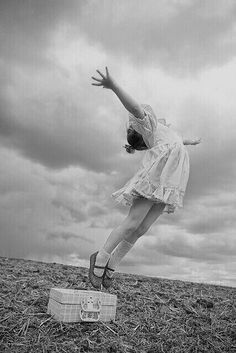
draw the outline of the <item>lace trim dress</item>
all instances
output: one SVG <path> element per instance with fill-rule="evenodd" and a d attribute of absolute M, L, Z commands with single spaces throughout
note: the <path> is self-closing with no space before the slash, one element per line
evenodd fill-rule
<path fill-rule="evenodd" d="M 129 113 L 129 123 L 135 130 L 141 134 L 148 148 L 145 153 L 140 165 L 137 171 L 131 179 L 120 189 L 114 192 L 112 196 L 116 202 L 126 205 L 131 206 L 133 202 L 134 198 L 144 197 L 158 203 L 165 203 L 165 207 L 164 212 L 173 213 L 175 209 L 183 207 L 183 200 L 189 176 L 189 156 L 182 139 L 172 128 L 158 121 L 150 105 L 141 104 L 144 118 L 140 119 Z"/>

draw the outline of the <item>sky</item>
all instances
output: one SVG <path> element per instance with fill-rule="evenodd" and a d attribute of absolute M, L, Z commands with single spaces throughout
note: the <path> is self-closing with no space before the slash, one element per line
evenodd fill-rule
<path fill-rule="evenodd" d="M 127 215 L 129 208 L 116 204 L 111 197 L 112 193 L 124 185 L 135 173 L 145 152 L 129 155 L 122 146 L 126 143 L 127 112 L 112 91 L 90 85 L 97 69 L 103 71 L 107 65 L 111 75 L 128 93 L 141 103 L 150 104 L 158 117 L 163 118 L 185 138 L 202 138 L 201 145 L 187 147 L 190 159 L 190 175 L 183 208 L 172 214 L 163 214 L 145 235 L 141 237 L 119 266 L 118 271 L 165 278 L 236 286 L 236 164 L 235 160 L 236 102 L 236 5 L 234 0 L 145 0 L 69 0 L 9 0 L 0 2 L 0 230 L 0 256 L 89 267 L 89 255 L 100 249 L 111 232 Z"/>

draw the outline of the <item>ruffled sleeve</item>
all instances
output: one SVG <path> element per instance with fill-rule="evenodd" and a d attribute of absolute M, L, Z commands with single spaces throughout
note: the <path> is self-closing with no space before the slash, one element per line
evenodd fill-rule
<path fill-rule="evenodd" d="M 129 113 L 129 125 L 133 127 L 138 133 L 142 134 L 143 138 L 146 139 L 150 137 L 150 136 L 154 134 L 157 127 L 157 119 L 154 112 L 153 111 L 152 107 L 150 105 L 142 104 L 141 105 L 141 106 L 143 110 L 143 117 L 142 119 L 138 118 L 136 118 L 133 114 Z"/>

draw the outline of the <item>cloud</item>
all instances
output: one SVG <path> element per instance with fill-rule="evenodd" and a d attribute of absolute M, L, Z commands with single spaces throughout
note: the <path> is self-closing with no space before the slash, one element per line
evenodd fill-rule
<path fill-rule="evenodd" d="M 235 270 L 236 261 L 235 256 L 235 246 L 231 250 L 232 241 L 232 237 L 226 236 L 218 237 L 212 236 L 190 237 L 187 233 L 181 234 L 176 231 L 175 227 L 168 227 L 166 224 L 164 227 L 158 226 L 159 230 L 152 235 L 141 237 L 129 253 L 122 261 L 118 269 L 120 272 L 135 273 L 157 277 L 168 278 L 225 285 L 234 286 L 236 283 Z"/>
<path fill-rule="evenodd" d="M 67 29 L 80 12 L 81 2 L 71 2 L 70 6 L 65 6 L 64 2 L 44 2 L 39 5 L 33 1 L 9 1 L 8 6 L 2 4 L 1 21 L 3 39 L 1 43 L 4 48 L 9 46 L 7 58 L 2 57 L 0 64 L 0 73 L 3 78 L 0 89 L 0 100 L 1 104 L 0 121 L 1 145 L 20 151 L 27 158 L 53 169 L 61 169 L 71 165 L 84 167 L 90 170 L 113 170 L 116 166 L 116 162 L 119 158 L 120 148 L 117 143 L 118 137 L 115 128 L 118 120 L 111 109 L 112 103 L 107 103 L 104 97 L 100 100 L 101 96 L 93 94 L 94 90 L 89 81 L 92 74 L 91 65 L 94 71 L 94 58 L 103 61 L 104 57 L 95 46 L 91 48 L 80 36 L 72 43 L 67 37 Z M 114 128 L 104 129 L 110 119 Z M 50 62 L 50 68 L 42 62 L 42 58 Z M 77 56 L 72 56 L 73 51 Z M 69 55 L 65 54 L 68 49 Z"/>
<path fill-rule="evenodd" d="M 223 94 L 221 101 L 215 104 L 207 97 L 201 96 L 203 98 L 190 96 L 182 105 L 182 120 L 181 124 L 185 126 L 186 132 L 194 132 L 196 136 L 202 137 L 202 142 L 199 146 L 193 147 L 188 147 L 191 164 L 190 174 L 191 194 L 192 199 L 200 197 L 207 194 L 210 195 L 217 190 L 234 190 L 235 184 L 236 166 L 234 156 L 234 152 L 236 145 L 233 135 L 233 130 L 235 126 L 235 121 L 234 116 L 236 107 L 232 107 L 230 112 L 224 107 L 225 101 Z M 231 105 L 230 99 L 227 104 Z"/>
<path fill-rule="evenodd" d="M 58 105 L 63 110 L 56 112 L 54 116 L 41 116 L 40 112 L 30 120 L 30 112 L 25 112 L 25 117 L 20 114 L 15 117 L 7 111 L 1 111 L 0 120 L 2 143 L 7 146 L 20 150 L 26 157 L 42 164 L 50 168 L 57 169 L 63 168 L 72 165 L 78 165 L 95 170 L 101 170 L 114 168 L 114 163 L 106 153 L 108 143 L 110 152 L 116 153 L 112 136 L 107 132 L 101 129 L 98 123 L 90 125 L 92 121 L 88 118 L 91 112 L 84 112 L 76 108 L 71 110 L 67 107 L 65 101 Z M 60 126 L 62 121 L 64 121 L 64 127 Z M 50 123 L 45 122 L 46 119 L 50 119 Z M 66 120 L 63 119 L 66 113 Z M 41 102 L 38 102 L 39 107 Z"/>
<path fill-rule="evenodd" d="M 89 213 L 94 206 L 94 199 L 93 195 L 97 195 L 98 204 L 108 210 L 109 196 L 109 178 L 105 174 L 101 175 L 92 172 L 88 174 L 79 168 L 69 168 L 56 173 L 25 159 L 11 150 L 0 148 L 0 191 L 1 197 L 0 201 L 1 211 L 0 218 L 1 230 L 0 234 L 1 256 L 25 258 L 44 256 L 52 257 L 57 255 L 62 258 L 77 253 L 80 260 L 88 259 L 91 246 L 101 246 L 107 233 L 105 229 L 89 229 L 89 223 L 99 215 Z M 99 191 L 100 187 L 104 192 Z"/>
<path fill-rule="evenodd" d="M 38 172 L 37 166 L 33 165 L 28 161 L 21 158 L 13 151 L 1 148 L 0 153 L 0 188 L 1 198 L 0 202 L 1 210 L 0 218 L 1 230 L 0 234 L 1 252 L 1 256 L 18 257 L 23 258 L 30 252 L 32 248 L 37 247 L 37 243 L 41 241 L 43 232 L 45 228 L 49 228 L 59 221 L 58 215 L 54 213 L 54 210 L 50 203 L 51 194 L 53 193 L 53 188 L 45 182 Z"/>
<path fill-rule="evenodd" d="M 235 229 L 236 222 L 233 216 L 235 213 L 235 209 L 231 203 L 228 203 L 227 207 L 223 207 L 220 203 L 215 209 L 212 206 L 211 208 L 207 207 L 203 207 L 202 212 L 192 219 L 185 222 L 185 229 L 192 234 L 213 234 L 223 232 L 223 234 L 231 229 Z"/>
<path fill-rule="evenodd" d="M 232 236 L 228 236 L 221 237 L 205 235 L 204 237 L 197 237 L 194 241 L 193 238 L 186 235 L 181 234 L 177 234 L 167 242 L 166 238 L 162 244 L 162 239 L 159 239 L 157 246 L 157 251 L 164 254 L 172 256 L 187 258 L 197 261 L 202 262 L 200 261 L 220 263 L 230 261 L 235 258 L 235 254 L 236 248 L 232 246 Z"/>
<path fill-rule="evenodd" d="M 126 1 L 122 0 L 118 2 L 108 0 L 101 2 L 94 2 L 70 1 L 69 7 L 64 1 L 29 1 L 23 0 L 17 1 L 11 0 L 6 3 L 1 3 L 0 19 L 2 28 L 0 47 L 4 61 L 33 67 L 36 70 L 40 64 L 52 67 L 52 63 L 46 54 L 46 50 L 53 42 L 55 33 L 59 28 L 63 28 L 70 33 L 68 40 L 83 36 L 93 45 L 100 45 L 101 49 L 111 57 L 119 56 L 121 58 L 125 57 L 136 65 L 150 65 L 154 67 L 160 67 L 165 70 L 185 74 L 193 73 L 213 65 L 218 66 L 227 63 L 235 55 L 236 47 L 234 42 L 236 6 L 233 0 L 222 1 L 214 0 L 206 2 L 199 1 L 161 1 L 149 0 L 145 2 L 138 0 Z"/>
<path fill-rule="evenodd" d="M 108 65 L 112 74 L 126 91 L 142 103 L 151 104 L 158 116 L 164 117 L 187 138 L 202 137 L 202 145 L 188 148 L 191 163 L 190 176 L 183 209 L 172 215 L 163 215 L 124 260 L 120 267 L 126 271 L 184 279 L 234 282 L 235 263 L 234 259 L 235 199 L 235 112 L 235 45 L 233 41 L 235 29 L 235 1 L 146 1 L 113 1 L 93 2 L 33 1 L 20 0 L 1 3 L 0 19 L 1 23 L 0 96 L 0 133 L 1 255 L 8 256 L 62 261 L 75 264 L 88 262 L 90 254 L 101 247 L 112 229 L 118 226 L 128 212 L 128 208 L 115 204 L 110 195 L 124 184 L 137 170 L 143 154 L 127 155 L 122 147 L 125 142 L 125 125 L 128 115 L 117 99 L 109 90 L 102 90 L 91 86 L 90 78 L 97 68 L 103 68 Z"/>
<path fill-rule="evenodd" d="M 61 239 L 65 241 L 67 241 L 73 239 L 78 240 L 76 241 L 80 240 L 88 242 L 91 243 L 93 242 L 89 239 L 80 235 L 69 232 L 61 231 L 57 232 L 51 232 L 47 234 L 46 238 L 49 240 L 55 240 L 57 241 Z"/>
<path fill-rule="evenodd" d="M 50 45 L 56 28 L 63 23 L 69 24 L 72 19 L 76 20 L 81 8 L 82 2 L 78 1 L 70 1 L 70 6 L 63 1 L 51 1 L 43 0 L 39 2 L 28 0 L 8 0 L 10 1 L 0 3 L 1 40 L 0 43 L 1 58 L 8 63 L 30 67 L 37 70 L 40 65 L 51 67 L 51 63 L 45 55 L 45 49 Z"/>
<path fill-rule="evenodd" d="M 67 217 L 67 222 L 75 222 L 78 224 L 85 224 L 90 228 L 111 229 L 118 225 L 124 216 L 122 216 L 122 212 L 119 212 L 111 196 L 114 189 L 114 175 L 105 174 L 105 173 L 86 172 L 83 170 L 78 168 L 73 170 L 73 169 L 61 171 L 56 174 L 53 172 L 46 174 L 46 179 L 50 184 L 55 186 L 56 190 L 52 203 L 55 207 L 61 210 L 63 218 Z M 123 207 L 121 210 L 124 213 Z"/>
<path fill-rule="evenodd" d="M 107 210 L 103 207 L 97 202 L 94 202 L 90 203 L 90 204 L 87 210 L 88 217 L 89 216 L 94 217 L 98 217 L 102 215 L 106 214 Z"/>
<path fill-rule="evenodd" d="M 101 3 L 92 2 L 83 7 L 79 27 L 85 34 L 90 41 L 102 44 L 103 48 L 111 55 L 125 56 L 137 65 L 150 65 L 163 68 L 164 70 L 186 74 L 201 70 L 213 65 L 217 66 L 226 63 L 235 55 L 236 47 L 234 42 L 236 6 L 233 1 L 210 1 L 206 2 L 198 1 L 160 1 L 150 0 L 146 2 L 140 1 L 121 1 L 117 2 L 108 0 Z"/>
<path fill-rule="evenodd" d="M 65 199 L 63 200 L 54 199 L 53 201 L 52 199 L 52 205 L 56 207 L 57 208 L 62 208 L 66 211 L 68 211 L 70 216 L 71 216 L 71 220 L 78 222 L 78 223 L 86 220 L 87 218 L 84 212 L 77 208 L 75 204 L 71 201 L 68 202 L 68 198 L 66 201 Z"/>
<path fill-rule="evenodd" d="M 101 172 L 111 172 L 119 169 L 123 165 L 124 180 L 131 172 L 140 156 L 131 159 L 122 147 L 122 139 L 125 143 L 125 124 L 121 117 L 125 120 L 127 113 L 121 108 L 120 117 L 112 106 L 112 99 L 107 102 L 105 93 L 101 98 L 98 92 L 92 94 L 91 104 L 87 104 L 87 98 L 91 93 L 87 81 L 84 88 L 79 94 L 79 101 L 75 91 L 77 87 L 78 81 L 70 88 L 70 79 L 63 80 L 58 72 L 52 84 L 52 76 L 43 70 L 41 75 L 32 74 L 30 79 L 28 70 L 16 71 L 9 90 L 5 89 L 0 98 L 1 103 L 0 124 L 1 145 L 17 150 L 23 155 L 34 162 L 39 163 L 51 169 L 57 170 L 72 166 L 79 166 L 86 169 Z M 30 82 L 33 76 L 37 92 L 32 91 Z"/>

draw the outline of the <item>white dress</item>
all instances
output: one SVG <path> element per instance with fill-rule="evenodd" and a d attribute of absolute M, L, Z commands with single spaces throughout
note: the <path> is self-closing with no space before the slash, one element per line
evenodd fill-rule
<path fill-rule="evenodd" d="M 134 198 L 144 197 L 158 203 L 166 203 L 164 211 L 170 213 L 174 212 L 175 208 L 183 207 L 183 200 L 189 176 L 189 156 L 182 139 L 174 130 L 158 121 L 152 109 L 149 105 L 142 104 L 144 115 L 144 119 L 139 119 L 129 113 L 129 123 L 135 130 L 141 134 L 148 148 L 146 151 L 139 168 L 132 178 L 120 189 L 113 193 L 112 196 L 118 203 L 131 206 Z"/>

